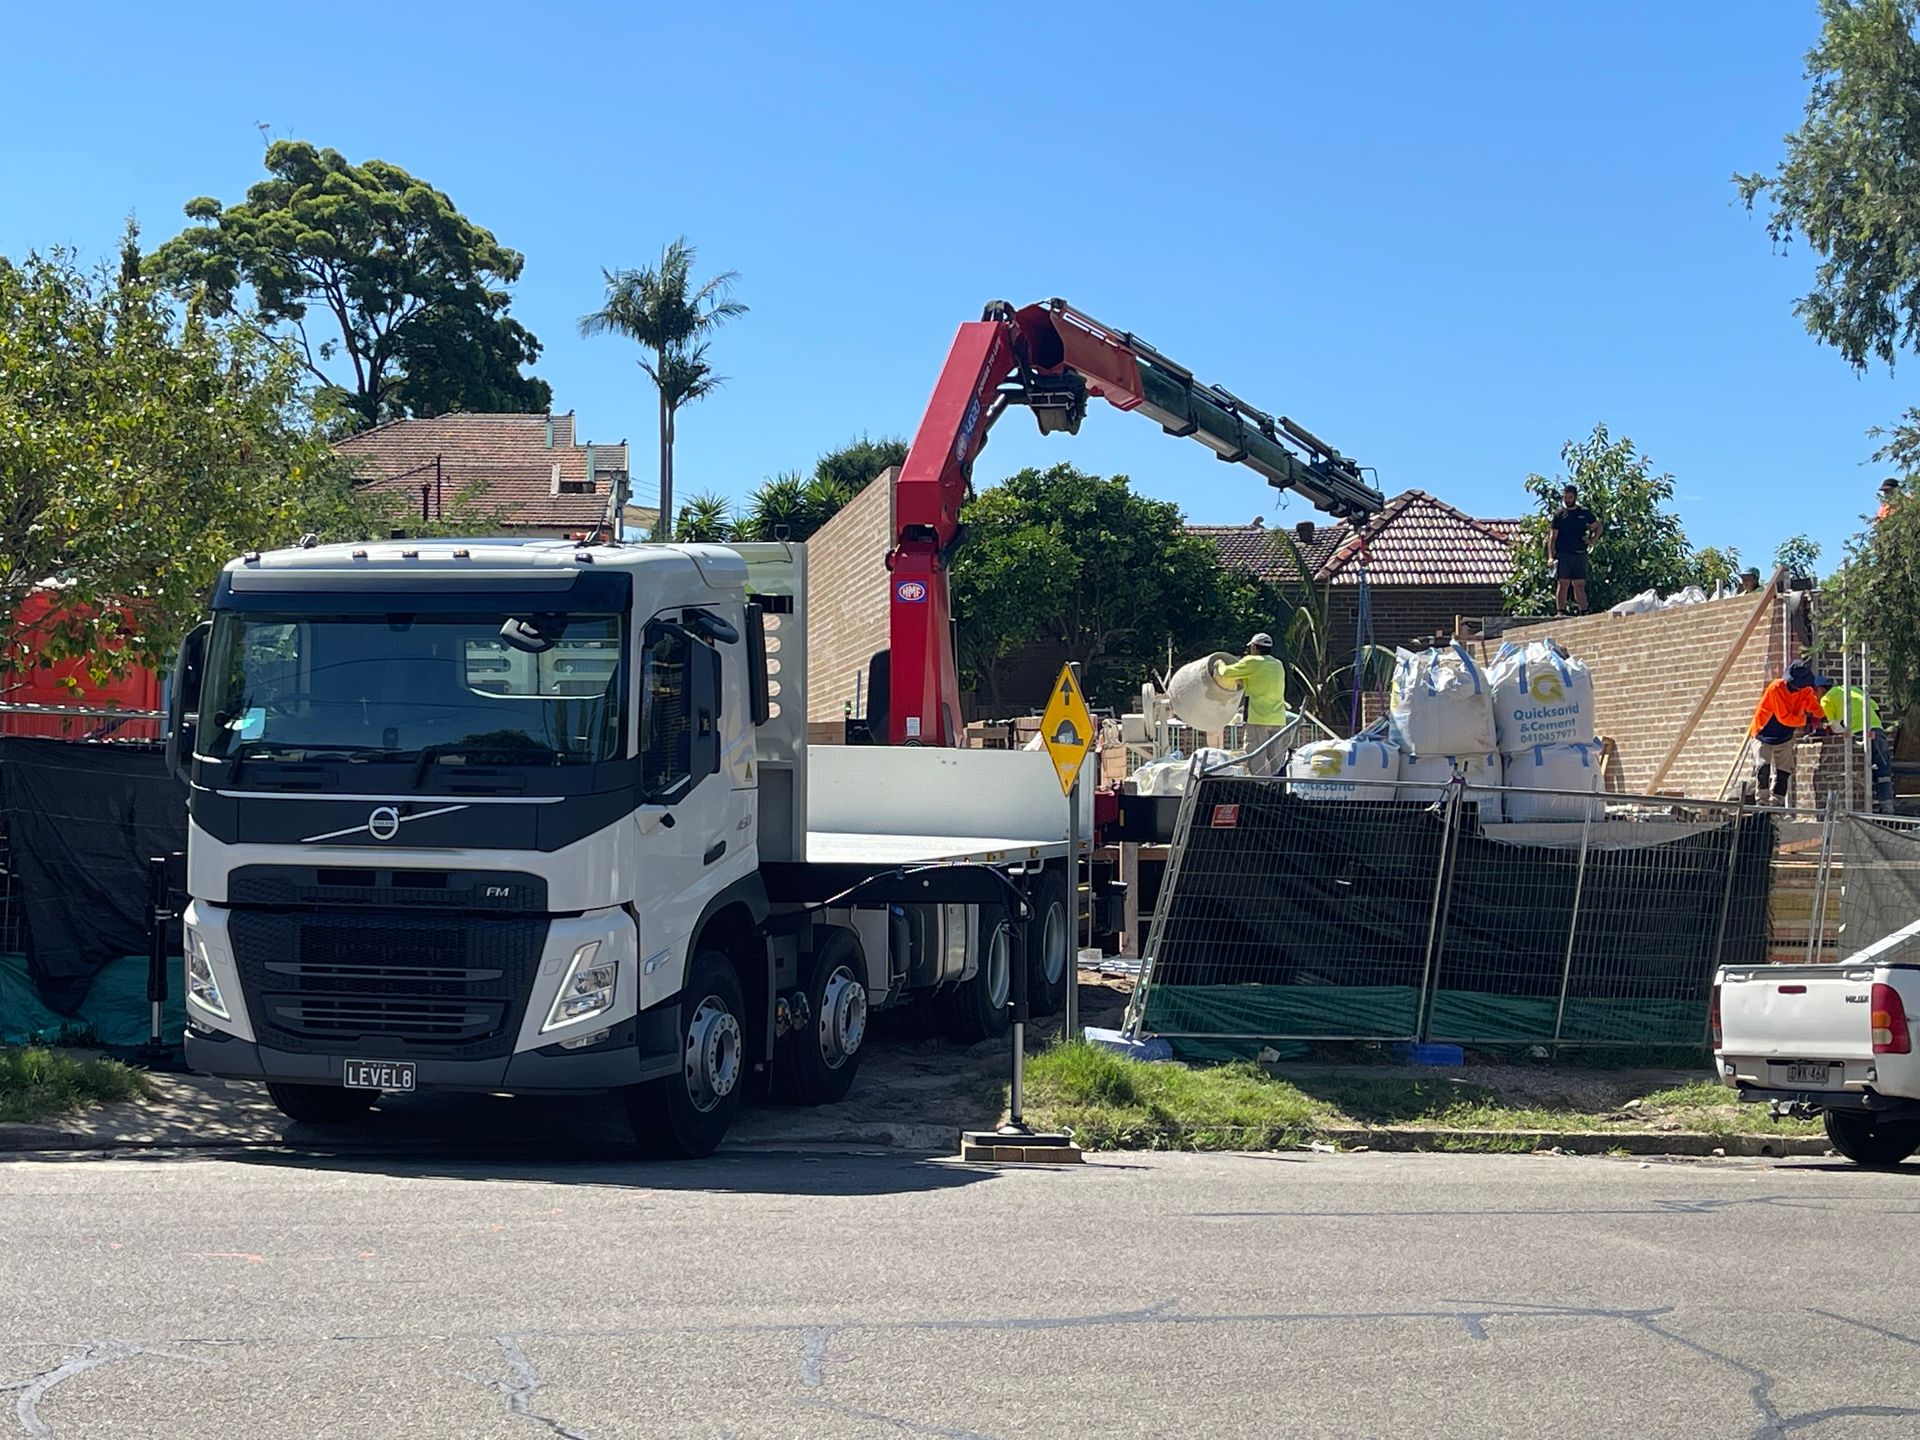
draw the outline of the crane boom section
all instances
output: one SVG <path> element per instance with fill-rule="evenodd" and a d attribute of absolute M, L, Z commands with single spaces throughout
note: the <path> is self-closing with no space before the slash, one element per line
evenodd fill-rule
<path fill-rule="evenodd" d="M 874 709 L 884 709 L 886 743 L 947 746 L 960 743 L 959 689 L 947 571 L 952 552 L 962 542 L 961 509 L 970 485 L 972 467 L 994 423 L 1011 403 L 1031 409 L 1042 432 L 1077 433 L 1090 395 L 1149 417 L 1170 434 L 1197 439 L 1224 461 L 1248 465 L 1277 488 L 1297 491 L 1322 511 L 1365 520 L 1385 503 L 1354 463 L 1287 418 L 1268 415 L 1218 387 L 1210 386 L 1129 333 L 1114 331 L 1056 299 L 1016 309 L 999 301 L 987 307 L 982 320 L 961 325 L 895 485 L 892 546 L 887 557 L 890 582 L 886 698 L 873 694 Z"/>

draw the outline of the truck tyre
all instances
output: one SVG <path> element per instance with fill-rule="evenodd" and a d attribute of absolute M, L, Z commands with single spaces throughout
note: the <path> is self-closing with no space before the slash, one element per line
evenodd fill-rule
<path fill-rule="evenodd" d="M 1886 1167 L 1897 1165 L 1920 1147 L 1920 1120 L 1890 1121 L 1857 1111 L 1827 1110 L 1824 1115 L 1825 1129 L 1835 1149 L 1843 1156 L 1863 1166 Z"/>
<path fill-rule="evenodd" d="M 1006 1035 L 1011 1023 L 1010 999 L 1012 935 L 1008 911 L 1002 906 L 984 906 L 979 916 L 980 956 L 974 976 L 943 993 L 946 1027 L 952 1038 L 971 1043 Z"/>
<path fill-rule="evenodd" d="M 269 1097 L 278 1109 L 289 1118 L 298 1122 L 319 1125 L 337 1125 L 349 1123 L 364 1116 L 382 1093 L 377 1090 L 276 1082 L 267 1084 Z"/>
<path fill-rule="evenodd" d="M 830 1104 L 844 1098 L 854 1082 L 867 1032 L 868 1016 L 865 957 L 858 939 L 850 930 L 834 929 L 818 932 L 817 946 L 803 969 L 801 991 L 806 1003 L 806 1021 L 780 1039 L 775 1056 L 776 1095 L 784 1099 L 806 1105 Z"/>
<path fill-rule="evenodd" d="M 1064 869 L 1044 870 L 1029 899 L 1034 913 L 1027 923 L 1028 997 L 1030 1012 L 1034 1017 L 1048 1017 L 1059 1013 L 1064 1004 L 1069 978 L 1075 976 L 1075 940 L 1072 913 L 1068 904 L 1068 887 Z"/>
<path fill-rule="evenodd" d="M 728 957 L 716 951 L 702 951 L 695 957 L 678 1004 L 683 1063 L 680 1072 L 629 1088 L 625 1098 L 630 1126 L 644 1151 L 657 1158 L 701 1158 L 711 1153 L 724 1137 L 738 1109 L 748 1067 L 743 986 Z"/>

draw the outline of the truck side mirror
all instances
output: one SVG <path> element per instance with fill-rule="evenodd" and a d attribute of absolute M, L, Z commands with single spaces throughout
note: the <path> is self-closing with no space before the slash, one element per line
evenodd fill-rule
<path fill-rule="evenodd" d="M 169 691 L 166 760 L 169 771 L 178 779 L 187 781 L 194 749 L 202 694 L 207 640 L 211 627 L 209 622 L 203 622 L 193 628 L 181 642 Z"/>

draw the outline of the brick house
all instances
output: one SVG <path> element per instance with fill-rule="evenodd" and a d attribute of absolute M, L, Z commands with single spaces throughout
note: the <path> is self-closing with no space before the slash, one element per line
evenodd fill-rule
<path fill-rule="evenodd" d="M 563 536 L 610 522 L 628 481 L 628 445 L 576 442 L 574 413 L 562 414 L 465 413 L 390 421 L 335 443 L 334 451 L 352 462 L 367 489 L 393 494 L 396 512 L 430 521 L 476 515 L 487 529 L 514 536 Z"/>
<path fill-rule="evenodd" d="M 1243 526 L 1189 526 L 1188 531 L 1211 540 L 1223 565 L 1238 565 L 1286 591 L 1306 580 L 1328 589 L 1332 653 L 1352 653 L 1363 563 L 1369 583 L 1374 642 L 1384 646 L 1411 645 L 1454 630 L 1456 618 L 1498 615 L 1503 607 L 1503 588 L 1513 572 L 1513 555 L 1523 522 L 1517 519 L 1478 520 L 1416 488 L 1394 496 L 1364 528 L 1343 520 L 1330 524 L 1303 521 L 1292 533 L 1309 574 L 1299 575 L 1289 551 L 1259 522 Z"/>

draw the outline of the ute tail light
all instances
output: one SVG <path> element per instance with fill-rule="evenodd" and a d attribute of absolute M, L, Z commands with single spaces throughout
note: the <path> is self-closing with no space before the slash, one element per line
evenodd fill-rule
<path fill-rule="evenodd" d="M 1721 997 L 1721 986 L 1716 983 L 1711 987 L 1709 1019 L 1711 1044 L 1717 1050 L 1722 1042 Z"/>
<path fill-rule="evenodd" d="M 1912 1049 L 1912 1034 L 1900 994 L 1893 986 L 1883 983 L 1873 983 L 1871 992 L 1872 1053 L 1877 1054 L 1909 1054 Z"/>

